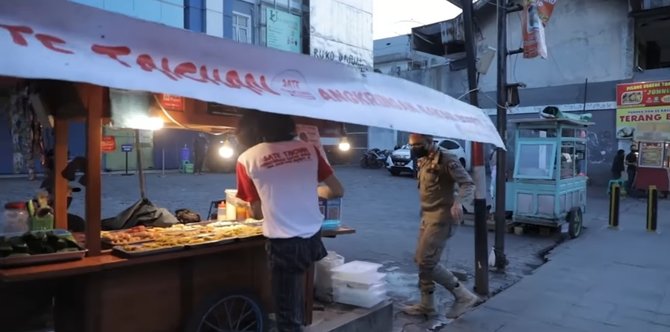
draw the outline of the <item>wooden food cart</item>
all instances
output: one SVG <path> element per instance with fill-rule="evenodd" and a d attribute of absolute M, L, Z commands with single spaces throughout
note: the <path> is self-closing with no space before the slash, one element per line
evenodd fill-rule
<path fill-rule="evenodd" d="M 47 312 L 53 299 L 54 326 L 59 331 L 207 331 L 206 316 L 216 314 L 217 307 L 226 306 L 241 311 L 229 314 L 236 326 L 253 328 L 248 331 L 264 331 L 267 326 L 267 313 L 271 311 L 269 274 L 262 235 L 214 246 L 198 247 L 141 257 L 123 258 L 101 248 L 101 177 L 100 172 L 87 172 L 86 209 L 87 230 L 85 234 L 87 257 L 79 260 L 32 266 L 0 269 L 0 291 L 3 301 L 12 304 L 0 312 L 0 320 L 8 331 L 16 330 L 35 320 L 35 315 Z M 109 108 L 108 89 L 93 85 L 62 82 L 49 82 L 45 84 L 57 91 L 66 91 L 68 86 L 77 91 L 84 106 L 87 128 L 87 169 L 100 169 L 102 125 Z M 67 146 L 67 118 L 53 113 L 55 121 L 55 167 L 57 175 L 65 167 Z M 55 212 L 56 228 L 67 228 L 65 203 L 68 181 L 59 175 L 55 182 Z M 305 324 L 311 323 L 313 291 L 313 270 L 306 274 L 306 311 Z M 332 237 L 341 234 L 353 233 L 353 229 L 342 228 L 323 232 L 325 237 Z M 197 101 L 188 101 L 189 106 Z"/>
<path fill-rule="evenodd" d="M 202 319 L 220 309 L 231 311 L 221 300 L 243 303 L 232 313 L 226 311 L 226 316 L 241 318 L 233 324 L 239 329 L 251 324 L 252 330 L 264 330 L 265 312 L 271 311 L 269 296 L 269 277 L 264 254 L 264 240 L 260 237 L 240 239 L 225 244 L 192 248 L 150 256 L 129 258 L 118 257 L 103 249 L 101 243 L 101 147 L 103 125 L 114 116 L 110 110 L 110 90 L 139 91 L 184 97 L 184 110 L 170 111 L 161 106 L 151 109 L 151 116 L 159 115 L 167 126 L 205 130 L 213 126 L 235 128 L 238 113 L 246 109 L 257 109 L 301 117 L 300 123 L 320 124 L 319 119 L 440 135 L 446 132 L 457 138 L 504 146 L 490 118 L 482 111 L 439 92 L 407 81 L 305 56 L 217 39 L 201 34 L 143 21 L 62 0 L 0 0 L 0 78 L 15 84 L 29 83 L 52 118 L 55 136 L 54 167 L 56 175 L 66 166 L 68 121 L 86 121 L 86 208 L 85 257 L 78 260 L 14 268 L 0 268 L 0 298 L 3 302 L 0 318 L 3 331 L 13 331 L 23 327 L 40 328 L 31 323 L 51 320 L 58 331 L 138 331 L 217 330 Z M 54 205 L 56 228 L 65 228 L 67 217 L 67 181 L 59 176 L 55 176 Z M 311 321 L 313 271 L 306 273 L 306 325 Z M 209 109 L 208 102 L 228 106 L 223 113 Z M 348 228 L 323 233 L 328 236 L 354 232 Z M 45 311 L 53 311 L 53 318 L 39 319 Z"/>

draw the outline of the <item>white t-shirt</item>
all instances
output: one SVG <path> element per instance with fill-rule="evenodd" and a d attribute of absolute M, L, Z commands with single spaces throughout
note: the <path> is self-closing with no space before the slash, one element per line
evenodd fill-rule
<path fill-rule="evenodd" d="M 319 231 L 322 225 L 323 217 L 319 209 L 318 202 L 317 188 L 318 184 L 333 174 L 333 170 L 313 144 L 296 140 L 271 143 L 261 143 L 247 150 L 239 156 L 237 166 L 237 197 L 247 202 L 252 203 L 261 200 L 264 220 L 263 229 L 264 235 L 269 238 L 289 238 L 294 237 L 309 238 Z"/>

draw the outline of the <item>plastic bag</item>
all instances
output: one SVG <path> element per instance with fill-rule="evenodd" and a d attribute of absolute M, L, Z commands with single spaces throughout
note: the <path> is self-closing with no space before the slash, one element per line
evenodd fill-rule
<path fill-rule="evenodd" d="M 331 270 L 336 267 L 340 266 L 344 264 L 344 258 L 333 251 L 328 251 L 328 255 L 315 264 L 315 295 L 316 299 L 325 303 L 333 303 L 333 289 L 332 274 Z"/>

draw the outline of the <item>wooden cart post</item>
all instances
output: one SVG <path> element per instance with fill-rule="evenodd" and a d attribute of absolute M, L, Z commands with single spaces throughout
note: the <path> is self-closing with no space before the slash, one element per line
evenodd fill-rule
<path fill-rule="evenodd" d="M 68 143 L 68 124 L 67 120 L 61 118 L 56 115 L 54 119 L 54 129 L 55 141 L 53 153 L 53 157 L 54 163 L 52 172 L 53 172 L 54 185 L 53 190 L 54 200 L 55 228 L 64 229 L 68 229 L 67 218 L 68 181 L 60 175 L 67 165 Z"/>
<path fill-rule="evenodd" d="M 80 95 L 87 111 L 86 120 L 86 138 L 87 142 L 86 151 L 86 158 L 87 162 L 86 171 L 86 244 L 89 256 L 99 256 L 101 252 L 100 232 L 101 228 L 101 150 L 102 124 L 102 116 L 105 105 L 105 88 L 88 84 L 82 84 L 79 89 Z"/>

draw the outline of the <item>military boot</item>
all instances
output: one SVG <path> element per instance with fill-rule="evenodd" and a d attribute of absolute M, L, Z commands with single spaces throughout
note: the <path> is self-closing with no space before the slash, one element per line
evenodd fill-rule
<path fill-rule="evenodd" d="M 460 282 L 452 289 L 449 291 L 454 295 L 455 299 L 453 304 L 449 311 L 447 312 L 446 317 L 452 319 L 458 318 L 460 316 L 481 302 L 481 299 L 476 295 L 463 286 Z"/>
<path fill-rule="evenodd" d="M 401 310 L 406 314 L 413 316 L 434 316 L 438 314 L 435 309 L 434 298 L 434 293 L 421 292 L 421 302 L 419 303 L 407 306 Z"/>

